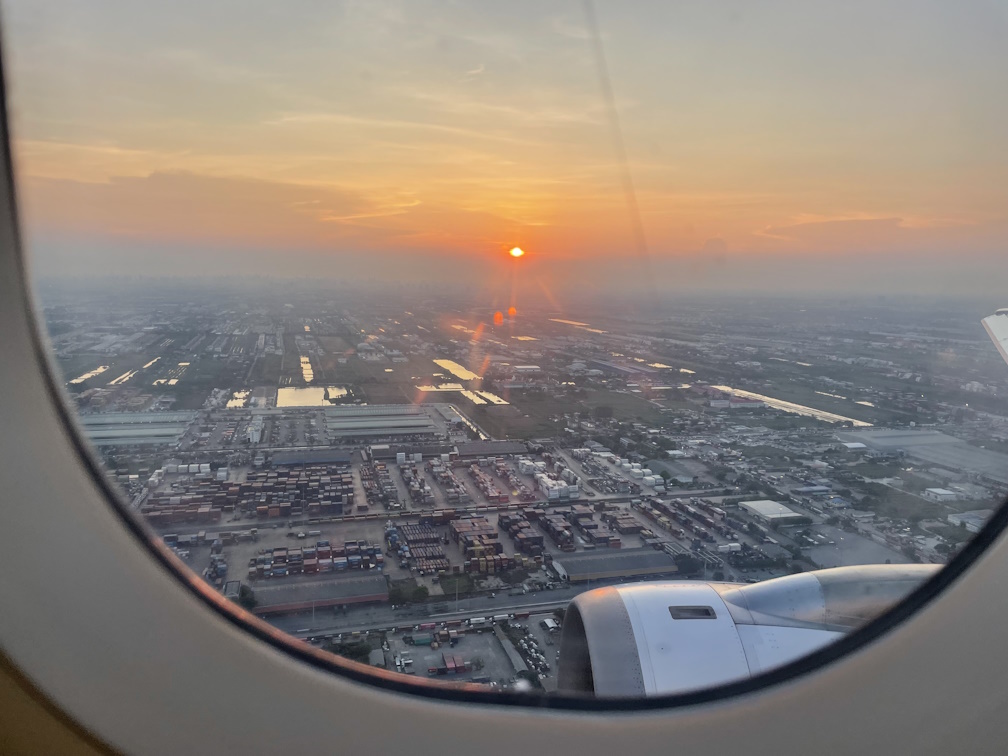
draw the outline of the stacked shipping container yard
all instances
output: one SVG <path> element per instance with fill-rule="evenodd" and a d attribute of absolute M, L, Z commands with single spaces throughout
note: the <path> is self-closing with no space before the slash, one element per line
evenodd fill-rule
<path fill-rule="evenodd" d="M 427 469 L 433 476 L 436 482 L 444 489 L 447 502 L 451 506 L 468 504 L 472 503 L 471 497 L 464 485 L 459 481 L 452 471 L 448 463 L 442 460 L 432 460 L 427 463 Z"/>
<path fill-rule="evenodd" d="M 223 513 L 254 514 L 260 518 L 316 517 L 322 515 L 338 515 L 353 511 L 354 497 L 353 480 L 349 468 L 344 465 L 309 465 L 295 469 L 282 468 L 249 472 L 246 480 L 240 482 L 221 480 L 208 469 L 189 478 L 175 480 L 173 490 L 151 492 L 141 510 L 153 526 L 164 526 L 179 522 L 219 522 Z"/>
<path fill-rule="evenodd" d="M 368 511 L 369 506 L 379 509 L 388 508 L 397 508 L 401 505 L 398 499 L 398 491 L 392 479 L 386 464 L 382 462 L 368 462 L 363 464 L 360 469 L 362 483 L 367 501 L 367 506 L 359 507 L 359 511 Z"/>
<path fill-rule="evenodd" d="M 488 502 L 492 503 L 505 504 L 509 501 L 509 494 L 500 490 L 497 486 L 493 477 L 489 474 L 485 472 L 476 464 L 469 465 L 469 472 L 477 486 Z"/>
<path fill-rule="evenodd" d="M 334 544 L 324 539 L 313 546 L 291 548 L 287 547 L 264 549 L 256 556 L 250 559 L 248 573 L 249 579 L 277 578 L 300 574 L 311 574 L 337 572 L 351 570 L 382 569 L 384 558 L 380 547 L 364 541 L 348 541 Z"/>
<path fill-rule="evenodd" d="M 542 555 L 544 546 L 544 537 L 534 529 L 529 521 L 520 513 L 502 513 L 498 519 L 498 525 L 514 540 L 516 548 L 519 552 L 532 556 Z"/>

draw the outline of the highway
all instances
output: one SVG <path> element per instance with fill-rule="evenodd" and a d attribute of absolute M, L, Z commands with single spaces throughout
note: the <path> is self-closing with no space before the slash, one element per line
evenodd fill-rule
<path fill-rule="evenodd" d="M 425 604 L 406 605 L 393 610 L 390 604 L 372 605 L 350 605 L 344 610 L 327 607 L 301 613 L 263 618 L 275 627 L 298 637 L 412 626 L 422 623 L 529 611 L 542 612 L 564 607 L 576 596 L 585 591 L 604 586 L 649 581 L 646 577 L 639 580 L 632 578 L 616 578 L 575 585 L 566 585 L 549 590 L 541 590 L 522 595 L 512 595 L 514 589 L 499 591 L 493 596 L 487 594 L 461 598 L 457 601 L 447 596 L 431 600 Z M 726 568 L 726 581 L 731 582 L 741 581 L 734 571 Z"/>
<path fill-rule="evenodd" d="M 492 597 L 487 595 L 459 599 L 458 603 L 446 597 L 444 601 L 432 601 L 424 605 L 409 605 L 393 610 L 390 605 L 350 606 L 344 611 L 327 607 L 314 613 L 310 612 L 264 618 L 273 626 L 298 637 L 412 626 L 426 622 L 443 622 L 449 620 L 527 611 L 542 612 L 564 607 L 577 595 L 589 589 L 589 584 L 533 592 L 525 595 L 514 596 L 503 590 Z M 592 588 L 625 582 L 617 579 L 590 584 Z M 434 611 L 434 607 L 445 607 L 444 611 Z"/>

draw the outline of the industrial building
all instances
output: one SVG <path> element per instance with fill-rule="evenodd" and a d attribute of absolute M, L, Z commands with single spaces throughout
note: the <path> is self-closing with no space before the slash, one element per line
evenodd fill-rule
<path fill-rule="evenodd" d="M 982 510 L 977 510 L 960 513 L 948 514 L 947 521 L 952 525 L 958 527 L 964 527 L 968 532 L 976 534 L 980 531 L 992 514 L 993 510 L 987 509 Z"/>
<path fill-rule="evenodd" d="M 596 359 L 590 359 L 587 364 L 601 371 L 629 377 L 655 376 L 659 375 L 659 370 L 641 365 L 637 365 L 633 366 L 620 364 L 609 361 Z"/>
<path fill-rule="evenodd" d="M 405 443 L 401 444 L 376 444 L 366 447 L 367 458 L 374 461 L 395 461 L 400 454 L 405 454 L 407 459 L 413 459 L 415 454 L 420 454 L 422 459 L 440 458 L 444 454 L 453 454 L 456 450 L 456 446 L 448 444 L 413 443 Z"/>
<path fill-rule="evenodd" d="M 92 443 L 97 446 L 166 445 L 176 444 L 198 415 L 196 411 L 169 411 L 163 412 L 110 413 L 84 415 L 79 418 L 84 432 Z"/>
<path fill-rule="evenodd" d="M 935 487 L 925 489 L 922 494 L 923 498 L 936 502 L 950 502 L 958 500 L 961 496 L 957 492 L 943 488 Z"/>
<path fill-rule="evenodd" d="M 484 440 L 467 442 L 458 444 L 457 451 L 460 458 L 490 457 L 523 454 L 528 453 L 528 447 L 525 443 L 516 441 L 504 441 Z"/>
<path fill-rule="evenodd" d="M 973 473 L 982 479 L 1001 484 L 1008 484 L 1008 454 L 973 446 L 960 439 L 938 431 L 922 429 L 872 429 L 870 430 L 845 432 L 836 434 L 842 441 L 861 442 L 875 452 L 905 455 L 957 473 Z"/>
<path fill-rule="evenodd" d="M 438 429 L 422 407 L 411 405 L 381 405 L 377 406 L 348 406 L 326 407 L 324 413 L 327 437 L 330 441 L 354 438 L 431 437 L 439 435 Z"/>
<path fill-rule="evenodd" d="M 663 551 L 658 551 L 651 548 L 623 549 L 604 549 L 568 554 L 564 554 L 562 558 L 553 560 L 552 568 L 563 581 L 580 582 L 626 577 L 651 577 L 670 576 L 677 572 L 676 564 L 670 555 Z"/>
<path fill-rule="evenodd" d="M 780 525 L 797 524 L 808 521 L 807 517 L 792 510 L 780 503 L 769 500 L 758 500 L 747 502 L 740 502 L 739 507 L 754 517 L 771 525 Z"/>
<path fill-rule="evenodd" d="M 385 577 L 379 571 L 359 576 L 336 577 L 318 582 L 275 585 L 255 588 L 256 605 L 255 612 L 260 615 L 275 615 L 351 604 L 387 602 L 388 598 L 388 586 Z"/>
<path fill-rule="evenodd" d="M 328 464 L 347 465 L 351 463 L 351 452 L 337 449 L 293 449 L 274 452 L 272 462 L 274 466 Z"/>
<path fill-rule="evenodd" d="M 263 417 L 257 414 L 247 428 L 247 439 L 250 444 L 258 444 L 261 442 L 264 425 Z"/>
<path fill-rule="evenodd" d="M 446 454 L 453 459 L 468 459 L 517 455 L 528 453 L 527 445 L 521 442 L 505 441 L 474 441 L 459 444 L 415 443 L 404 443 L 374 444 L 367 447 L 367 457 L 375 461 L 396 460 L 400 454 L 405 454 L 408 459 L 412 459 L 418 454 L 425 460 L 441 457 Z"/>

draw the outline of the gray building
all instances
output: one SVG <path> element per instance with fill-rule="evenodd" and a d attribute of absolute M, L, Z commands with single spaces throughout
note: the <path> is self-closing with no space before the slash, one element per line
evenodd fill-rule
<path fill-rule="evenodd" d="M 256 614 L 265 615 L 282 614 L 359 603 L 380 603 L 388 600 L 388 585 L 383 573 L 372 570 L 351 575 L 334 577 L 308 583 L 279 584 L 256 588 L 255 597 L 258 603 L 255 609 Z"/>
<path fill-rule="evenodd" d="M 584 582 L 590 580 L 603 580 L 622 577 L 671 576 L 678 572 L 673 558 L 663 551 L 646 548 L 624 550 L 611 548 L 568 554 L 554 560 L 552 567 L 560 578 L 572 582 Z"/>

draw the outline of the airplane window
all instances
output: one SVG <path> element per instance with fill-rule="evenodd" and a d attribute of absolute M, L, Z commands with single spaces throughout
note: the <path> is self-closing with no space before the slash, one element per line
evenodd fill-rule
<path fill-rule="evenodd" d="M 231 2 L 11 2 L 3 3 L 13 157 L 27 261 L 55 376 L 122 508 L 241 616 L 390 679 L 432 681 L 464 692 L 647 699 L 754 679 L 845 642 L 952 564 L 966 564 L 974 535 L 997 524 L 1008 485 L 1008 183 L 1005 175 L 1008 55 L 984 4 L 655 3 Z"/>

